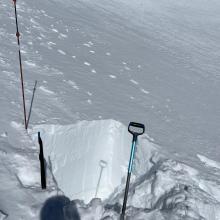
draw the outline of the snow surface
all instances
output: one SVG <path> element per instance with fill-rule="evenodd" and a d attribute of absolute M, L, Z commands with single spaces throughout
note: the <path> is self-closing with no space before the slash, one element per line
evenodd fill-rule
<path fill-rule="evenodd" d="M 57 218 L 64 219 L 117 219 L 120 211 L 125 183 L 126 167 L 129 155 L 131 138 L 125 129 L 129 121 L 137 121 L 146 124 L 148 134 L 140 138 L 135 163 L 128 203 L 127 219 L 196 219 L 219 220 L 220 176 L 219 166 L 220 156 L 218 149 L 220 138 L 220 106 L 219 102 L 220 86 L 219 69 L 220 47 L 220 28 L 220 2 L 216 0 L 159 0 L 139 0 L 135 1 L 115 0 L 79 0 L 75 1 L 45 0 L 32 1 L 22 0 L 17 1 L 19 26 L 21 34 L 21 52 L 23 63 L 27 108 L 30 118 L 28 132 L 24 131 L 19 76 L 17 43 L 15 35 L 15 24 L 13 2 L 0 0 L 0 111 L 0 219 L 13 220 L 17 219 L 28 220 L 32 219 L 49 220 Z M 46 150 L 48 189 L 43 192 L 40 187 L 39 162 L 38 158 L 39 148 L 36 142 L 36 133 L 39 129 L 42 133 Z M 108 161 L 99 181 L 101 171 L 100 160 Z M 90 204 L 84 204 L 95 194 L 105 200 L 94 199 Z M 84 185 L 74 181 L 76 174 L 78 180 L 84 177 Z M 85 199 L 86 202 L 75 200 L 68 199 Z M 91 176 L 91 180 L 86 180 L 86 176 Z M 76 185 L 72 188 L 68 181 Z M 70 166 L 71 170 L 65 167 Z"/>

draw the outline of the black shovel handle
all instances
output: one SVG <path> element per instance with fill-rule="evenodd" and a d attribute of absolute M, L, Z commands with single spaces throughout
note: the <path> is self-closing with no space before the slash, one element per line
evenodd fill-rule
<path fill-rule="evenodd" d="M 47 185 L 46 187 L 47 184 L 46 183 L 46 175 L 45 166 L 45 162 L 43 148 L 43 144 L 42 140 L 40 136 L 40 132 L 38 132 L 38 140 L 40 148 L 39 158 L 40 162 L 41 174 L 41 185 L 42 189 L 46 189 Z"/>
<path fill-rule="evenodd" d="M 145 131 L 145 125 L 140 123 L 134 122 L 130 122 L 128 127 L 128 131 L 134 136 L 142 135 Z M 139 132 L 135 131 L 132 131 L 131 128 L 133 127 L 140 128 L 143 130 Z"/>

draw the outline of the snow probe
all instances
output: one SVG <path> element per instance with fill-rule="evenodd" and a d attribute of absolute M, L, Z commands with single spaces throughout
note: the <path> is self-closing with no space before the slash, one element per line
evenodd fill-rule
<path fill-rule="evenodd" d="M 143 134 L 145 131 L 145 126 L 142 124 L 134 122 L 130 122 L 128 128 L 129 134 L 130 132 L 133 136 L 132 145 L 131 150 L 129 163 L 128 168 L 127 178 L 125 190 L 123 204 L 122 210 L 120 218 L 120 220 L 124 220 L 126 208 L 127 201 L 129 188 L 130 180 L 131 175 L 132 171 L 133 164 L 136 147 L 137 140 L 138 136 Z"/>
<path fill-rule="evenodd" d="M 22 63 L 21 58 L 20 41 L 20 35 L 18 27 L 17 9 L 16 6 L 16 0 L 13 0 L 14 4 L 15 15 L 16 27 L 16 34 L 18 46 L 19 52 L 19 56 L 20 72 L 21 84 L 22 90 L 23 106 L 24 116 L 24 120 L 25 128 L 27 131 L 27 124 L 26 107 L 25 102 L 24 87 L 23 76 Z"/>
<path fill-rule="evenodd" d="M 42 140 L 40 136 L 40 132 L 38 132 L 38 140 L 40 148 L 40 152 L 39 156 L 41 171 L 41 185 L 42 189 L 46 189 L 46 177 L 45 166 L 45 162 L 43 150 L 43 144 Z"/>
<path fill-rule="evenodd" d="M 100 173 L 97 185 L 96 189 L 95 198 L 97 198 L 97 196 L 100 184 L 102 175 L 104 169 L 107 165 L 107 162 L 103 160 L 100 160 L 99 164 L 101 169 L 100 172 Z"/>

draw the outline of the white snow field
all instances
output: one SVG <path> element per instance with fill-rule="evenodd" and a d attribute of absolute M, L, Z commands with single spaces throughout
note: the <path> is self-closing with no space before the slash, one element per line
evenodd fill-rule
<path fill-rule="evenodd" d="M 128 201 L 127 219 L 148 220 L 220 220 L 220 153 L 218 149 L 220 141 L 220 65 L 220 1 L 216 0 L 116 0 L 40 0 L 36 1 L 18 0 L 17 7 L 24 77 L 25 95 L 29 122 L 28 131 L 24 130 L 18 56 L 13 1 L 0 0 L 0 165 L 0 220 L 73 220 L 102 220 L 118 219 L 121 208 L 132 136 L 127 132 L 127 125 L 131 120 L 146 124 L 146 134 L 139 138 Z M 41 190 L 40 179 L 39 147 L 36 138 L 40 130 L 44 146 L 47 166 L 47 190 Z"/>

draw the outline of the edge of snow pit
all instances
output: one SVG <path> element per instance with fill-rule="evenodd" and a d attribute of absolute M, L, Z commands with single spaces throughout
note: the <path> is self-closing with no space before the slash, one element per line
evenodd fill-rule
<path fill-rule="evenodd" d="M 104 161 L 108 164 L 103 169 L 98 189 L 97 196 L 103 200 L 107 198 L 114 190 L 118 186 L 123 182 L 124 185 L 127 168 L 130 152 L 132 137 L 128 132 L 126 127 L 119 122 L 109 119 L 110 120 L 86 121 L 81 121 L 75 124 L 69 125 L 39 125 L 34 127 L 32 131 L 32 136 L 37 145 L 37 132 L 40 131 L 44 146 L 44 154 L 48 164 L 51 160 L 52 167 L 52 171 L 55 177 L 59 187 L 70 199 L 81 199 L 88 202 L 95 197 L 101 170 L 100 161 Z M 152 145 L 147 140 L 147 143 L 152 147 L 145 146 L 140 153 L 144 161 L 138 160 L 136 164 L 135 163 L 134 173 L 139 174 L 138 168 L 144 172 L 149 168 L 144 163 L 150 159 L 148 158 L 149 150 L 153 149 Z M 147 139 L 144 135 L 139 138 L 139 143 L 143 142 L 142 139 Z"/>

